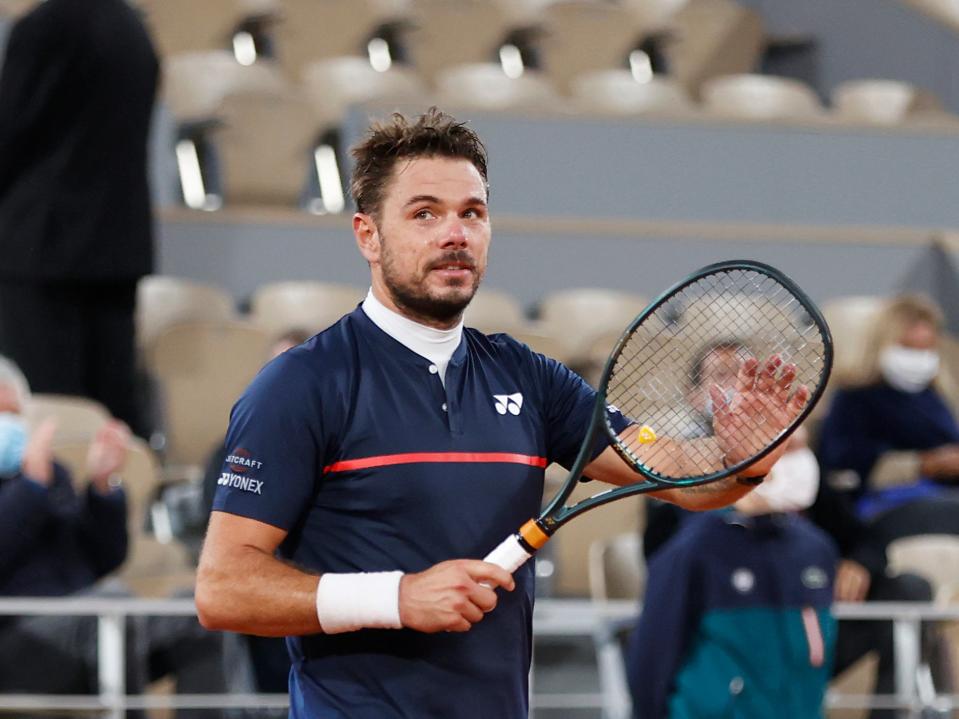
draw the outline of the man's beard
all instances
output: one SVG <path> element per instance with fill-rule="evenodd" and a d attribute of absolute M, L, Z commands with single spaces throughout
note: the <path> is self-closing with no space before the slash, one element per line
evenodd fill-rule
<path fill-rule="evenodd" d="M 387 248 L 386 239 L 381 233 L 380 238 L 382 250 L 381 261 L 382 275 L 385 286 L 397 307 L 414 320 L 430 320 L 449 325 L 459 318 L 472 299 L 482 279 L 482 272 L 478 269 L 471 253 L 465 250 L 448 251 L 434 260 L 426 269 L 426 273 L 438 266 L 450 263 L 465 263 L 473 269 L 472 281 L 458 287 L 469 290 L 462 293 L 452 293 L 447 296 L 434 296 L 425 286 L 425 274 L 418 285 L 415 280 L 404 282 L 397 276 L 391 254 Z"/>

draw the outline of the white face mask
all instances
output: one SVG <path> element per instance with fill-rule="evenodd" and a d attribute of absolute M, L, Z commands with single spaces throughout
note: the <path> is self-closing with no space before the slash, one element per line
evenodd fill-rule
<path fill-rule="evenodd" d="M 773 512 L 793 512 L 805 510 L 814 503 L 819 488 L 819 465 L 812 451 L 805 447 L 785 453 L 775 464 L 764 482 L 754 489 L 754 493 L 762 497 Z"/>
<path fill-rule="evenodd" d="M 879 357 L 879 364 L 883 377 L 890 386 L 901 391 L 912 393 L 918 392 L 924 389 L 931 383 L 938 373 L 940 361 L 938 353 L 932 350 L 921 350 L 904 347 L 900 345 L 892 345 L 882 350 Z"/>

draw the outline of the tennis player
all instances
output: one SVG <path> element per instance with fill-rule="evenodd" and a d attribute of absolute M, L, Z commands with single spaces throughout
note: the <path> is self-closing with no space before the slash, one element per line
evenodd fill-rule
<path fill-rule="evenodd" d="M 505 335 L 487 336 L 463 326 L 462 315 L 484 276 L 491 234 L 485 149 L 474 132 L 434 108 L 413 121 L 399 115 L 373 127 L 353 152 L 354 236 L 371 272 L 371 290 L 361 306 L 306 343 L 281 355 L 261 372 L 234 407 L 227 439 L 228 448 L 198 573 L 196 599 L 201 622 L 208 628 L 289 637 L 291 717 L 369 719 L 416 717 L 507 719 L 527 717 L 534 578 L 531 562 L 512 575 L 479 559 L 539 510 L 547 464 L 572 465 L 588 425 L 595 393 L 578 375 Z M 662 491 L 656 495 L 692 510 L 731 504 L 748 491 L 751 480 L 738 477 L 693 489 Z M 622 485 L 638 478 L 601 439 L 586 475 Z M 758 368 L 744 365 L 766 410 L 785 403 L 774 382 L 775 361 Z M 763 475 L 778 453 L 747 469 L 749 475 Z M 624 431 L 629 422 L 611 407 L 611 420 Z"/>

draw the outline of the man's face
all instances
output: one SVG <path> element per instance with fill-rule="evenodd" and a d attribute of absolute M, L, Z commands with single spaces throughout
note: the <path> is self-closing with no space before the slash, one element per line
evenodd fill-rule
<path fill-rule="evenodd" d="M 721 347 L 713 350 L 706 355 L 702 363 L 701 383 L 691 391 L 689 400 L 693 407 L 701 414 L 706 415 L 707 401 L 709 397 L 709 388 L 716 384 L 725 392 L 735 388 L 738 372 L 743 358 L 742 351 L 734 348 Z"/>
<path fill-rule="evenodd" d="M 378 218 L 359 213 L 354 218 L 354 229 L 361 251 L 370 263 L 374 291 L 380 300 L 411 319 L 433 326 L 448 327 L 455 324 L 475 293 L 485 273 L 491 234 L 485 183 L 474 165 L 468 160 L 438 157 L 399 161 L 386 185 Z"/>

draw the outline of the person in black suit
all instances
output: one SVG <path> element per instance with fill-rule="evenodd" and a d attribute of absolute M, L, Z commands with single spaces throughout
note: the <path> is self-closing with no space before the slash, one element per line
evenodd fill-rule
<path fill-rule="evenodd" d="M 153 270 L 151 213 L 147 179 L 147 139 L 158 79 L 158 61 L 149 37 L 135 10 L 123 0 L 47 0 L 19 19 L 10 31 L 0 81 L 0 350 L 19 363 L 36 391 L 90 396 L 104 403 L 113 414 L 138 430 L 142 429 L 134 393 L 134 304 L 137 279 Z"/>

